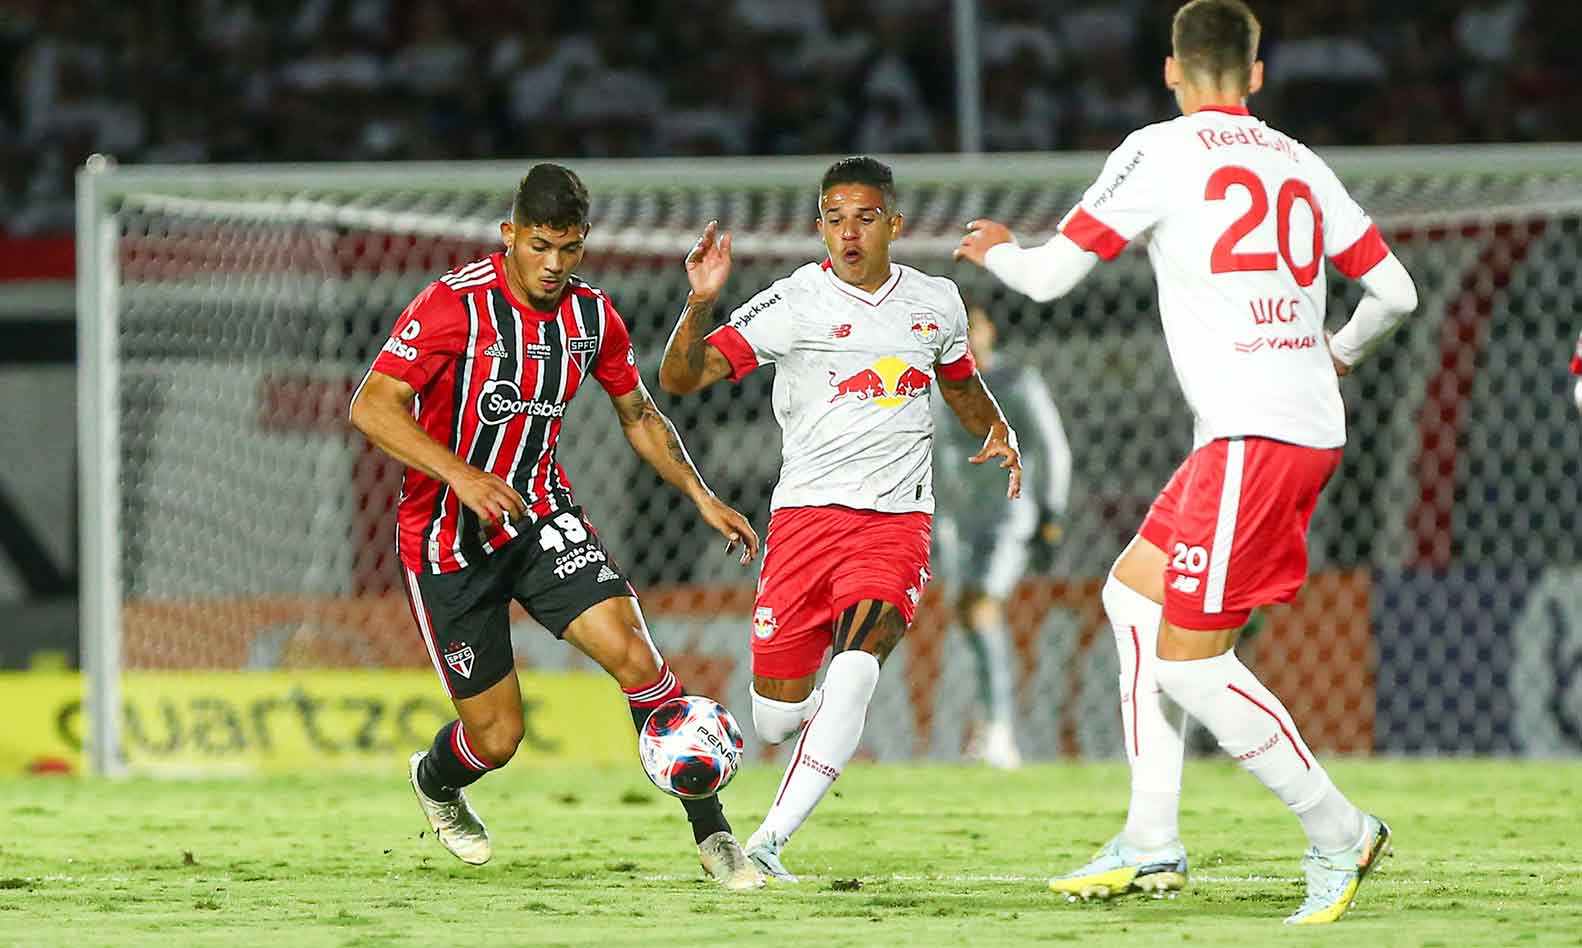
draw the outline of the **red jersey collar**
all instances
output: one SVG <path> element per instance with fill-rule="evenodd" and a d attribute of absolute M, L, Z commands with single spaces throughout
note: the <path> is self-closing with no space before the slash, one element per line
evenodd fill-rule
<path fill-rule="evenodd" d="M 1245 105 L 1207 105 L 1199 107 L 1198 112 L 1215 112 L 1233 115 L 1248 116 L 1251 114 Z"/>

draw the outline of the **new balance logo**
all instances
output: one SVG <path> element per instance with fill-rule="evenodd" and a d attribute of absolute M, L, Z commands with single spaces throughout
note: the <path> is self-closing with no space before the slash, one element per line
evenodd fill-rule
<path fill-rule="evenodd" d="M 1190 595 L 1195 594 L 1201 586 L 1201 578 L 1184 575 L 1177 575 L 1171 584 L 1171 587 L 1185 594 Z"/>
<path fill-rule="evenodd" d="M 852 324 L 840 324 L 831 328 L 830 333 L 831 338 L 845 338 L 849 337 L 852 331 Z"/>
<path fill-rule="evenodd" d="M 596 581 L 600 583 L 616 580 L 620 578 L 619 574 L 612 570 L 607 564 L 601 567 L 597 576 Z"/>
<path fill-rule="evenodd" d="M 502 340 L 497 340 L 482 352 L 486 356 L 500 359 L 507 358 L 509 354 Z"/>

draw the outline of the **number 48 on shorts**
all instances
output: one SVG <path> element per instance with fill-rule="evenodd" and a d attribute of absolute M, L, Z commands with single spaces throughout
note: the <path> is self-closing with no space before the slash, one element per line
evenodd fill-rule
<path fill-rule="evenodd" d="M 588 529 L 577 514 L 567 511 L 541 522 L 539 533 L 540 549 L 555 556 L 553 570 L 556 577 L 562 579 L 593 563 L 607 562 L 607 553 L 597 545 L 586 545 L 590 535 Z"/>

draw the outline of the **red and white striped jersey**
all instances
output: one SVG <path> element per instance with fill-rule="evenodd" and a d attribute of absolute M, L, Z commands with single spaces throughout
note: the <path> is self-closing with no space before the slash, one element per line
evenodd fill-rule
<path fill-rule="evenodd" d="M 406 382 L 417 391 L 412 412 L 425 431 L 468 463 L 510 482 L 528 502 L 532 521 L 574 504 L 571 485 L 554 456 L 565 409 L 589 373 L 614 397 L 634 390 L 640 380 L 626 325 L 604 293 L 573 276 L 554 312 L 541 312 L 514 298 L 505 278 L 503 254 L 497 253 L 452 271 L 431 284 L 406 307 L 370 369 Z M 409 468 L 404 475 L 398 514 L 397 541 L 402 562 L 414 571 L 450 572 L 494 552 L 519 533 L 516 523 L 485 527 L 443 482 Z"/>

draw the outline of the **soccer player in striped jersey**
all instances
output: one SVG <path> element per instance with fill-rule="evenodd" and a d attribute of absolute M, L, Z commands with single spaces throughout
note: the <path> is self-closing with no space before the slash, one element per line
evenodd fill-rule
<path fill-rule="evenodd" d="M 654 708 L 684 691 L 652 642 L 628 579 L 601 541 L 554 455 L 566 406 L 589 377 L 606 389 L 632 450 L 695 504 L 704 521 L 740 547 L 744 566 L 756 555 L 759 540 L 745 517 L 718 499 L 704 484 L 669 420 L 658 410 L 641 381 L 627 329 L 608 296 L 574 276 L 588 231 L 588 194 L 576 174 L 556 164 L 538 164 L 522 179 L 500 233 L 505 249 L 448 273 L 427 287 L 403 312 L 351 403 L 351 422 L 378 447 L 406 466 L 396 531 L 406 593 L 426 649 L 458 715 L 438 731 L 430 749 L 411 755 L 410 780 L 439 842 L 464 862 L 481 865 L 493 853 L 488 835 L 462 789 L 510 760 L 524 734 L 523 706 L 509 636 L 508 607 L 513 598 L 550 632 L 587 654 L 621 685 L 639 731 Z M 764 882 L 735 839 L 717 797 L 683 801 L 705 871 L 728 889 L 757 888 Z"/>
<path fill-rule="evenodd" d="M 999 222 L 973 221 L 957 253 L 1041 302 L 1067 293 L 1101 260 L 1114 259 L 1133 239 L 1144 238 L 1157 283 L 1161 319 L 1176 374 L 1196 422 L 1195 449 L 1168 483 L 1111 573 L 1101 595 L 1121 652 L 1122 715 L 1133 784 L 1127 825 L 1089 864 L 1050 882 L 1051 889 L 1077 898 L 1181 887 L 1188 863 L 1177 829 L 1183 746 L 1181 712 L 1197 721 L 1296 814 L 1311 844 L 1303 858 L 1308 897 L 1286 922 L 1318 925 L 1339 919 L 1390 844 L 1389 828 L 1345 797 L 1313 757 L 1285 706 L 1236 657 L 1233 647 L 1253 608 L 1291 599 L 1306 579 L 1306 532 L 1321 490 L 1339 465 L 1346 418 L 1338 380 L 1418 304 L 1414 284 L 1371 221 L 1320 156 L 1249 114 L 1244 100 L 1261 86 L 1263 68 L 1256 55 L 1260 25 L 1242 0 L 1192 0 L 1176 12 L 1164 77 L 1184 114 L 1133 132 L 1111 155 L 1103 171 L 1047 244 L 1022 249 Z M 1366 291 L 1350 321 L 1329 339 L 1325 332 L 1325 257 Z"/>

